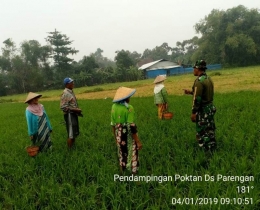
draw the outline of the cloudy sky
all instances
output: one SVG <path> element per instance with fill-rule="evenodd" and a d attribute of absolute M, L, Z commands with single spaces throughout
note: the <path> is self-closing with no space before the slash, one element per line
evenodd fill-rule
<path fill-rule="evenodd" d="M 226 10 L 237 6 L 242 5 L 249 9 L 256 8 L 260 9 L 260 3 L 256 0 L 155 0 L 0 0 L 0 47 L 3 47 L 3 41 L 10 38 L 19 46 L 23 40 L 38 40 L 42 45 L 46 44 L 45 38 L 49 35 L 47 32 L 51 32 L 56 29 L 67 36 L 74 41 L 72 45 L 79 53 L 73 58 L 77 61 L 85 55 L 95 52 L 98 47 L 104 51 L 103 56 L 113 60 L 115 56 L 115 51 L 124 49 L 133 52 L 143 53 L 144 49 L 152 49 L 166 42 L 172 47 L 176 46 L 176 42 L 191 39 L 196 34 L 193 26 L 210 13 L 213 9 Z"/>

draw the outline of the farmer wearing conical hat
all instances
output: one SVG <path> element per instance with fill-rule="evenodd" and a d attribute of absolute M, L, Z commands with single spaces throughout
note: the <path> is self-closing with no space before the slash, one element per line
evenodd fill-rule
<path fill-rule="evenodd" d="M 112 105 L 111 116 L 111 124 L 115 138 L 118 148 L 118 153 L 121 172 L 128 168 L 132 173 L 132 174 L 136 174 L 138 169 L 139 164 L 138 151 L 142 149 L 142 145 L 139 139 L 137 132 L 137 127 L 135 123 L 135 114 L 133 106 L 129 104 L 130 98 L 137 90 L 129 88 L 124 87 L 120 87 L 116 92 L 115 96 L 113 100 L 114 104 Z"/>
<path fill-rule="evenodd" d="M 184 90 L 184 93 L 193 95 L 193 101 L 191 119 L 192 122 L 196 122 L 196 132 L 197 130 L 196 138 L 200 147 L 204 147 L 206 151 L 207 150 L 211 150 L 215 149 L 216 145 L 215 136 L 215 127 L 214 116 L 216 111 L 216 107 L 213 104 L 214 90 L 214 86 L 213 82 L 209 76 L 205 72 L 207 68 L 205 60 L 198 60 L 193 67 L 194 69 L 194 76 L 198 76 L 197 77 L 193 84 L 192 91 L 188 90 Z"/>
<path fill-rule="evenodd" d="M 154 102 L 155 104 L 158 108 L 158 117 L 159 119 L 163 119 L 163 114 L 168 108 L 168 94 L 165 87 L 163 83 L 166 78 L 165 76 L 160 75 L 156 77 L 153 83 L 155 84 L 154 91 Z"/>
<path fill-rule="evenodd" d="M 66 77 L 68 78 L 65 78 L 63 82 L 64 82 L 65 88 L 60 99 L 60 107 L 63 112 L 64 116 L 64 119 L 66 123 L 67 134 L 68 136 L 67 142 L 68 148 L 70 148 L 75 144 L 75 140 L 76 138 L 79 134 L 79 127 L 78 116 L 83 116 L 81 112 L 83 112 L 79 109 L 76 97 L 73 91 L 74 85 L 74 80 L 70 78 Z"/>
<path fill-rule="evenodd" d="M 27 122 L 28 130 L 29 135 L 33 145 L 39 146 L 39 151 L 43 151 L 51 148 L 52 146 L 51 137 L 50 139 L 50 134 L 52 131 L 52 127 L 46 112 L 42 104 L 38 103 L 39 98 L 43 95 L 31 92 L 30 92 L 27 97 L 24 103 L 28 103 L 28 107 L 26 109 L 25 113 Z"/>

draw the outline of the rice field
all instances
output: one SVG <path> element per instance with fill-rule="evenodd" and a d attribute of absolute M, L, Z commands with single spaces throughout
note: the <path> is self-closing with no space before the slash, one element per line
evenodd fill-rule
<path fill-rule="evenodd" d="M 260 111 L 259 107 L 260 95 L 258 91 L 241 90 L 236 92 L 216 93 L 215 100 L 217 111 L 215 118 L 217 128 L 216 135 L 218 146 L 217 150 L 214 154 L 206 153 L 198 147 L 195 138 L 195 124 L 190 121 L 191 105 L 191 97 L 184 95 L 169 95 L 170 111 L 174 111 L 174 119 L 165 121 L 157 121 L 157 109 L 153 104 L 153 96 L 133 97 L 130 102 L 135 109 L 139 136 L 144 148 L 140 152 L 140 165 L 138 177 L 144 176 L 146 180 L 132 181 L 126 181 L 115 180 L 119 172 L 117 156 L 117 151 L 110 124 L 110 111 L 112 103 L 112 98 L 91 100 L 87 99 L 80 99 L 79 104 L 83 111 L 84 117 L 79 119 L 81 135 L 77 138 L 75 149 L 68 151 L 66 143 L 66 133 L 62 113 L 59 108 L 59 101 L 40 101 L 44 106 L 49 116 L 53 129 L 52 137 L 53 147 L 51 152 L 41 153 L 34 158 L 28 156 L 24 148 L 30 144 L 24 112 L 27 104 L 19 103 L 4 103 L 0 104 L 1 127 L 0 146 L 0 209 L 123 209 L 147 209 L 151 210 L 164 209 L 206 209 L 219 209 L 224 210 L 235 209 L 256 210 L 260 209 Z M 226 177 L 237 176 L 239 180 L 216 179 L 221 175 Z M 253 180 L 241 180 L 247 177 L 253 177 Z M 124 173 L 125 177 L 130 178 L 132 174 Z M 157 180 L 147 180 L 157 176 Z"/>

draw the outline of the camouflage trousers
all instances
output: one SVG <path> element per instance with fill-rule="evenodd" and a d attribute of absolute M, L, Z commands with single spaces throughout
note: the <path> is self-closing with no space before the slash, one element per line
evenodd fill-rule
<path fill-rule="evenodd" d="M 213 104 L 209 104 L 207 105 L 202 107 L 198 112 L 196 116 L 196 132 L 197 130 L 196 138 L 198 142 L 200 147 L 204 147 L 206 150 L 210 150 L 215 149 L 216 145 L 215 134 L 215 129 L 216 129 L 214 120 L 214 116 L 216 112 L 216 108 Z"/>

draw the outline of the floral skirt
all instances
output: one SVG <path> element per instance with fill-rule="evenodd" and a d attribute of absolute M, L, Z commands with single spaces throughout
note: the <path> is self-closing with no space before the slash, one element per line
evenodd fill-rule
<path fill-rule="evenodd" d="M 134 128 L 128 124 L 117 124 L 115 127 L 115 133 L 118 149 L 118 151 L 119 163 L 123 171 L 127 169 L 133 173 L 133 174 L 137 173 L 139 162 L 138 154 L 137 145 L 135 141 L 132 137 L 131 135 L 133 132 L 137 133 L 136 125 L 135 128 Z"/>

